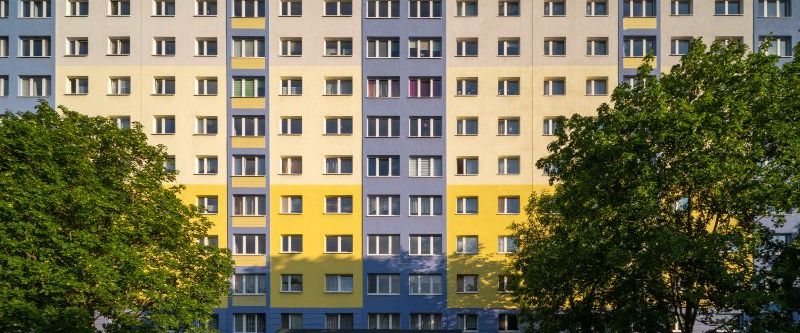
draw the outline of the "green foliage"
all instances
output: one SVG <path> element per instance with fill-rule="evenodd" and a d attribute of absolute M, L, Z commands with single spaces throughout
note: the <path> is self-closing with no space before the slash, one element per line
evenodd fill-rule
<path fill-rule="evenodd" d="M 131 129 L 120 129 L 108 118 L 84 116 L 61 107 L 61 113 L 42 102 L 35 112 L 9 113 L 0 116 L 0 274 L 0 332 L 96 332 L 95 319 L 104 317 L 112 321 L 104 328 L 108 331 L 162 332 L 168 329 L 196 331 L 195 324 L 205 322 L 227 291 L 232 264 L 228 251 L 200 245 L 196 240 L 206 235 L 211 223 L 200 215 L 195 206 L 185 206 L 177 196 L 182 187 L 173 184 L 176 175 L 164 169 L 166 154 L 163 146 L 149 146 L 140 124 Z"/>
<path fill-rule="evenodd" d="M 795 65 L 778 68 L 776 57 L 750 52 L 741 43 L 705 45 L 697 39 L 679 65 L 659 78 L 652 77 L 649 64 L 640 68 L 635 85 L 621 84 L 612 94 L 612 105 L 601 105 L 596 117 L 573 116 L 563 122 L 555 141 L 549 145 L 550 155 L 538 161 L 536 166 L 549 172 L 555 191 L 532 197 L 528 207 L 529 220 L 514 226 L 522 245 L 512 264 L 524 282 L 515 298 L 528 319 L 539 324 L 531 327 L 543 332 L 669 332 L 676 317 L 683 332 L 691 332 L 696 319 L 702 320 L 716 311 L 743 311 L 755 316 L 769 303 L 756 280 L 763 268 L 753 258 L 765 258 L 769 232 L 760 222 L 769 218 L 782 219 L 781 213 L 798 206 L 800 190 L 800 138 L 795 130 L 800 127 L 800 86 Z"/>

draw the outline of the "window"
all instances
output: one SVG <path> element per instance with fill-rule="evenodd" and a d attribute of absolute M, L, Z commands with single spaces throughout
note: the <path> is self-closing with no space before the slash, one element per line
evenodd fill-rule
<path fill-rule="evenodd" d="M 764 17 L 791 17 L 791 8 L 790 6 L 791 0 L 759 0 L 758 2 L 759 16 Z"/>
<path fill-rule="evenodd" d="M 265 0 L 233 0 L 233 17 L 265 17 Z"/>
<path fill-rule="evenodd" d="M 328 214 L 353 214 L 353 200 L 352 196 L 327 196 L 325 199 L 326 204 L 325 213 Z"/>
<path fill-rule="evenodd" d="M 195 13 L 196 16 L 217 16 L 217 0 L 196 0 Z"/>
<path fill-rule="evenodd" d="M 234 295 L 262 295 L 266 293 L 266 276 L 261 274 L 234 274 Z"/>
<path fill-rule="evenodd" d="M 353 52 L 353 43 L 351 38 L 333 38 L 325 40 L 325 56 L 352 56 Z"/>
<path fill-rule="evenodd" d="M 20 76 L 19 96 L 26 97 L 42 97 L 49 96 L 50 92 L 50 76 Z"/>
<path fill-rule="evenodd" d="M 8 76 L 0 76 L 0 97 L 8 96 L 8 87 L 9 85 L 8 80 Z"/>
<path fill-rule="evenodd" d="M 112 77 L 108 80 L 110 80 L 109 91 L 109 95 L 130 95 L 131 91 L 131 81 L 130 77 Z"/>
<path fill-rule="evenodd" d="M 478 275 L 468 274 L 457 274 L 457 293 L 478 293 Z"/>
<path fill-rule="evenodd" d="M 281 120 L 280 134 L 285 135 L 298 135 L 302 134 L 302 117 L 282 117 Z"/>
<path fill-rule="evenodd" d="M 767 54 L 780 56 L 781 57 L 792 57 L 792 48 L 791 44 L 790 37 L 781 36 L 779 37 L 770 36 L 768 37 L 760 37 L 759 39 L 760 43 L 769 43 L 769 47 L 767 50 Z"/>
<path fill-rule="evenodd" d="M 302 78 L 296 77 L 288 77 L 286 78 L 282 78 L 281 83 L 281 95 L 288 96 L 297 96 L 302 95 Z"/>
<path fill-rule="evenodd" d="M 715 0 L 715 15 L 742 15 L 742 9 L 741 0 Z"/>
<path fill-rule="evenodd" d="M 154 116 L 154 134 L 175 134 L 176 129 L 175 116 Z"/>
<path fill-rule="evenodd" d="M 0 57 L 8 57 L 8 51 L 9 47 L 8 42 L 9 41 L 8 36 L 0 36 Z"/>
<path fill-rule="evenodd" d="M 520 175 L 520 160 L 519 156 L 513 156 L 511 157 L 502 157 L 498 159 L 498 174 L 503 175 Z"/>
<path fill-rule="evenodd" d="M 604 16 L 608 15 L 607 1 L 603 0 L 591 0 L 587 1 L 586 16 Z"/>
<path fill-rule="evenodd" d="M 463 254 L 478 254 L 478 236 L 457 236 L 457 246 L 456 253 Z"/>
<path fill-rule="evenodd" d="M 325 122 L 325 130 L 324 134 L 329 135 L 353 135 L 353 121 L 351 117 L 326 117 Z"/>
<path fill-rule="evenodd" d="M 369 37 L 367 41 L 367 58 L 399 58 L 399 38 L 381 38 Z"/>
<path fill-rule="evenodd" d="M 265 134 L 264 122 L 265 118 L 264 117 L 250 116 L 243 116 L 241 117 L 233 117 L 233 136 L 264 136 Z"/>
<path fill-rule="evenodd" d="M 409 18 L 438 18 L 442 17 L 441 0 L 409 0 Z"/>
<path fill-rule="evenodd" d="M 415 196 L 413 195 L 409 197 L 409 216 L 442 216 L 442 196 Z"/>
<path fill-rule="evenodd" d="M 470 117 L 465 118 L 461 118 L 457 119 L 457 123 L 456 125 L 457 129 L 456 134 L 459 135 L 466 135 L 473 136 L 478 135 L 478 118 Z"/>
<path fill-rule="evenodd" d="M 154 90 L 153 95 L 175 95 L 175 77 L 155 77 L 154 80 Z"/>
<path fill-rule="evenodd" d="M 743 43 L 743 37 L 741 36 L 717 36 L 714 41 L 720 41 L 726 46 L 733 42 Z"/>
<path fill-rule="evenodd" d="M 303 250 L 302 235 L 281 235 L 281 252 L 286 253 L 301 253 Z"/>
<path fill-rule="evenodd" d="M 367 18 L 399 18 L 400 7 L 399 0 L 367 0 Z"/>
<path fill-rule="evenodd" d="M 199 239 L 198 238 L 198 243 L 202 244 L 202 245 L 211 247 L 216 248 L 218 248 L 218 236 L 214 235 L 208 235 L 210 236 L 203 237 Z"/>
<path fill-rule="evenodd" d="M 200 56 L 217 56 L 218 52 L 218 46 L 216 38 L 210 37 L 212 38 L 196 38 L 196 50 L 195 55 Z"/>
<path fill-rule="evenodd" d="M 174 155 L 168 155 L 165 160 L 164 163 L 164 167 L 166 171 L 171 172 L 176 172 L 176 159 Z"/>
<path fill-rule="evenodd" d="M 442 325 L 441 314 L 437 313 L 411 313 L 411 329 L 416 330 L 437 330 L 442 329 Z"/>
<path fill-rule="evenodd" d="M 519 38 L 507 38 L 498 40 L 498 56 L 519 56 L 520 54 L 519 42 Z"/>
<path fill-rule="evenodd" d="M 458 197 L 456 200 L 457 205 L 456 214 L 461 214 L 474 215 L 478 213 L 478 197 Z"/>
<path fill-rule="evenodd" d="M 395 77 L 379 78 L 372 77 L 368 79 L 368 98 L 395 98 L 400 97 L 400 85 L 399 78 Z"/>
<path fill-rule="evenodd" d="M 130 37 L 109 37 L 109 46 L 108 55 L 130 55 Z"/>
<path fill-rule="evenodd" d="M 655 0 L 623 0 L 623 17 L 654 17 L 656 9 L 655 4 Z"/>
<path fill-rule="evenodd" d="M 50 37 L 36 37 L 20 37 L 20 48 L 19 57 L 50 57 Z"/>
<path fill-rule="evenodd" d="M 456 96 L 478 96 L 478 78 L 458 78 L 456 81 Z"/>
<path fill-rule="evenodd" d="M 400 167 L 399 156 L 368 156 L 368 172 L 367 176 L 372 177 L 398 177 L 400 174 Z"/>
<path fill-rule="evenodd" d="M 281 292 L 302 292 L 303 288 L 303 279 L 302 275 L 298 274 L 281 274 Z"/>
<path fill-rule="evenodd" d="M 235 313 L 234 316 L 234 333 L 262 333 L 266 332 L 265 323 L 265 314 L 245 314 Z"/>
<path fill-rule="evenodd" d="M 456 3 L 457 7 L 456 12 L 456 16 L 463 17 L 474 17 L 478 16 L 478 4 L 477 0 L 458 0 Z"/>
<path fill-rule="evenodd" d="M 688 53 L 689 47 L 692 38 L 673 38 L 671 41 L 671 55 L 684 55 Z"/>
<path fill-rule="evenodd" d="M 409 235 L 409 255 L 438 255 L 442 254 L 442 235 Z"/>
<path fill-rule="evenodd" d="M 303 205 L 302 196 L 298 196 L 294 195 L 295 196 L 281 196 L 281 214 L 301 214 L 303 209 Z"/>
<path fill-rule="evenodd" d="M 130 0 L 109 0 L 109 16 L 130 16 Z"/>
<path fill-rule="evenodd" d="M 154 44 L 153 55 L 160 56 L 175 56 L 175 38 L 171 37 L 154 37 Z"/>
<path fill-rule="evenodd" d="M 353 91 L 353 85 L 352 78 L 326 78 L 325 83 L 325 95 L 333 96 L 337 95 L 339 96 L 352 95 Z"/>
<path fill-rule="evenodd" d="M 520 206 L 519 197 L 498 197 L 498 214 L 520 214 Z"/>
<path fill-rule="evenodd" d="M 519 78 L 501 78 L 498 82 L 498 96 L 520 96 Z"/>
<path fill-rule="evenodd" d="M 478 175 L 478 157 L 460 157 L 456 159 L 457 165 L 456 175 Z"/>
<path fill-rule="evenodd" d="M 507 275 L 498 275 L 498 293 L 511 293 L 515 291 L 517 286 L 516 278 L 515 280 L 514 277 Z"/>
<path fill-rule="evenodd" d="M 352 0 L 325 0 L 325 16 L 352 16 Z"/>
<path fill-rule="evenodd" d="M 544 3 L 544 16 L 566 16 L 566 5 L 564 0 L 546 0 Z"/>
<path fill-rule="evenodd" d="M 607 84 L 607 78 L 596 78 L 594 79 L 587 79 L 586 84 L 586 95 L 593 96 L 607 95 L 608 91 Z"/>
<path fill-rule="evenodd" d="M 233 57 L 256 58 L 265 57 L 265 46 L 263 38 L 252 38 L 234 37 L 233 40 Z"/>
<path fill-rule="evenodd" d="M 400 195 L 368 195 L 368 216 L 399 216 L 400 212 Z"/>
<path fill-rule="evenodd" d="M 335 275 L 326 275 L 325 292 L 330 293 L 353 293 L 353 275 L 345 275 L 337 274 Z M 351 325 L 352 327 L 352 316 L 351 318 Z"/>
<path fill-rule="evenodd" d="M 281 8 L 280 16 L 302 16 L 302 0 L 280 0 L 280 10 Z"/>
<path fill-rule="evenodd" d="M 88 16 L 89 12 L 88 0 L 67 0 L 66 16 Z"/>
<path fill-rule="evenodd" d="M 25 18 L 47 18 L 51 17 L 50 10 L 51 12 L 51 4 L 49 0 L 22 0 L 19 2 L 20 10 L 20 17 Z"/>
<path fill-rule="evenodd" d="M 208 78 L 210 77 L 199 77 L 195 79 L 197 83 L 196 95 L 204 96 L 208 96 L 217 95 L 218 91 L 218 86 L 217 82 L 218 82 L 216 77 Z"/>
<path fill-rule="evenodd" d="M 153 15 L 156 16 L 175 16 L 175 0 L 154 0 Z"/>
<path fill-rule="evenodd" d="M 478 39 L 474 38 L 462 38 L 458 39 L 457 38 L 456 56 L 465 57 L 473 57 L 478 56 Z"/>
<path fill-rule="evenodd" d="M 515 136 L 520 134 L 520 122 L 519 118 L 500 118 L 498 121 L 498 136 Z"/>
<path fill-rule="evenodd" d="M 281 158 L 281 174 L 286 175 L 298 175 L 302 174 L 302 157 L 298 156 L 285 156 Z"/>
<path fill-rule="evenodd" d="M 409 38 L 409 58 L 440 58 L 442 55 L 441 38 Z"/>
<path fill-rule="evenodd" d="M 302 39 L 298 38 L 281 38 L 281 43 L 280 56 L 302 56 Z"/>
<path fill-rule="evenodd" d="M 379 117 L 370 116 L 368 119 L 368 126 L 367 137 L 399 137 L 399 124 L 400 120 L 399 117 L 384 117 L 386 116 Z"/>
<path fill-rule="evenodd" d="M 84 95 L 88 94 L 88 77 L 67 77 L 67 86 L 66 95 Z"/>
<path fill-rule="evenodd" d="M 591 56 L 608 56 L 608 38 L 591 38 L 587 40 L 586 55 Z"/>
<path fill-rule="evenodd" d="M 266 202 L 264 196 L 256 195 L 234 195 L 234 216 L 261 216 L 266 215 Z"/>
<path fill-rule="evenodd" d="M 442 177 L 442 160 L 440 156 L 411 156 L 409 159 L 409 177 Z"/>
<path fill-rule="evenodd" d="M 265 235 L 259 234 L 234 234 L 234 245 L 233 254 L 243 254 L 260 255 L 265 254 L 266 243 L 265 242 Z"/>
<path fill-rule="evenodd" d="M 518 241 L 516 237 L 510 236 L 499 236 L 498 239 L 498 253 L 504 254 L 513 253 L 517 251 L 518 247 Z"/>
<path fill-rule="evenodd" d="M 518 331 L 519 329 L 518 323 L 518 319 L 516 314 L 500 314 L 498 317 L 498 324 L 499 322 L 498 331 Z"/>
<path fill-rule="evenodd" d="M 353 162 L 352 157 L 348 156 L 337 156 L 333 157 L 325 157 L 325 174 L 352 174 L 353 166 Z"/>
<path fill-rule="evenodd" d="M 464 332 L 473 332 L 478 331 L 478 314 L 457 314 L 457 328 Z"/>
<path fill-rule="evenodd" d="M 502 17 L 516 17 L 520 15 L 520 4 L 519 0 L 500 0 L 499 3 L 498 15 Z"/>
<path fill-rule="evenodd" d="M 400 292 L 400 274 L 368 274 L 368 294 L 375 295 L 398 295 Z"/>
<path fill-rule="evenodd" d="M 368 235 L 368 255 L 396 255 L 400 253 L 400 246 L 399 235 Z"/>
<path fill-rule="evenodd" d="M 88 56 L 88 38 L 82 37 L 68 37 L 66 43 L 65 55 L 70 56 Z M 0 56 L 5 53 L 0 50 Z M 0 45 L 0 49 L 3 47 Z"/>
<path fill-rule="evenodd" d="M 552 78 L 544 80 L 544 96 L 558 96 L 565 95 L 565 78 Z"/>
<path fill-rule="evenodd" d="M 670 5 L 671 15 L 692 15 L 692 0 L 672 0 Z"/>
<path fill-rule="evenodd" d="M 353 253 L 353 240 L 352 236 L 348 235 L 347 236 L 341 235 L 336 236 L 325 236 L 325 253 Z"/>
<path fill-rule="evenodd" d="M 441 77 L 410 77 L 409 80 L 409 97 L 414 98 L 426 98 L 441 97 Z"/>
<path fill-rule="evenodd" d="M 0 0 L 0 18 L 7 18 L 8 16 L 8 0 Z"/>
<path fill-rule="evenodd" d="M 544 56 L 566 56 L 566 38 L 545 38 L 544 45 Z"/>
<path fill-rule="evenodd" d="M 325 329 L 334 330 L 340 330 L 353 329 L 354 325 L 354 317 L 352 313 L 340 313 L 338 314 L 326 314 Z"/>
<path fill-rule="evenodd" d="M 218 174 L 218 160 L 216 156 L 198 156 L 196 162 L 196 174 Z"/>
<path fill-rule="evenodd" d="M 218 200 L 217 196 L 199 196 L 197 205 L 200 211 L 205 214 L 214 214 L 218 213 Z M 216 171 L 213 172 L 216 173 Z"/>
<path fill-rule="evenodd" d="M 625 37 L 623 44 L 623 51 L 624 57 L 643 57 L 649 54 L 655 54 L 656 50 L 656 42 L 654 37 Z"/>
<path fill-rule="evenodd" d="M 265 159 L 263 155 L 233 155 L 233 176 L 263 176 L 265 173 Z"/>
<path fill-rule="evenodd" d="M 265 97 L 265 90 L 264 79 L 261 77 L 233 77 L 233 97 Z"/>

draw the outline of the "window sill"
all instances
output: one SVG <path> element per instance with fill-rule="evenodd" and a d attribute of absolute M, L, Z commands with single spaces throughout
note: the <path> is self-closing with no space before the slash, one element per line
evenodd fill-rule
<path fill-rule="evenodd" d="M 22 19 L 49 19 L 52 17 L 24 17 L 20 16 L 17 18 Z"/>
<path fill-rule="evenodd" d="M 175 96 L 175 94 L 151 94 L 151 96 L 158 97 L 166 97 Z"/>
<path fill-rule="evenodd" d="M 518 215 L 521 213 L 496 213 L 496 215 Z"/>
<path fill-rule="evenodd" d="M 432 179 L 441 178 L 444 176 L 409 176 L 409 178 L 422 179 Z"/>
<path fill-rule="evenodd" d="M 266 254 L 253 254 L 237 253 L 233 253 L 234 256 L 263 256 Z"/>
<path fill-rule="evenodd" d="M 367 217 L 400 217 L 400 215 L 369 215 L 368 213 Z"/>
<path fill-rule="evenodd" d="M 168 18 L 175 17 L 174 13 L 173 15 L 152 15 L 149 17 L 166 17 Z"/>
<path fill-rule="evenodd" d="M 457 134 L 455 136 L 473 137 L 477 137 L 479 135 L 477 134 Z"/>
<path fill-rule="evenodd" d="M 66 18 L 77 18 L 88 17 L 88 15 L 65 15 Z"/>
<path fill-rule="evenodd" d="M 323 136 L 338 137 L 342 137 L 351 136 L 354 134 L 350 133 L 323 133 Z"/>
<path fill-rule="evenodd" d="M 502 137 L 518 137 L 521 135 L 519 134 L 497 134 L 497 136 Z"/>
<path fill-rule="evenodd" d="M 744 15 L 742 14 L 714 14 L 714 16 L 718 17 L 722 17 L 729 16 L 740 17 Z"/>
<path fill-rule="evenodd" d="M 280 215 L 298 216 L 303 214 L 301 213 L 293 213 L 281 212 L 277 214 Z M 287 253 L 300 253 L 298 252 L 285 252 Z M 285 253 L 284 252 L 280 252 L 283 253 Z"/>
<path fill-rule="evenodd" d="M 131 17 L 131 15 L 130 14 L 126 15 L 108 15 L 107 13 L 106 17 Z"/>
<path fill-rule="evenodd" d="M 468 294 L 466 295 L 473 294 L 478 294 L 478 292 L 476 291 L 472 292 L 474 291 L 457 291 L 456 294 Z"/>
<path fill-rule="evenodd" d="M 262 296 L 267 295 L 264 293 L 246 293 L 248 294 L 242 293 L 234 293 L 231 295 L 236 296 Z"/>
<path fill-rule="evenodd" d="M 606 17 L 610 16 L 608 14 L 600 15 L 601 14 L 595 15 L 591 15 L 588 14 L 584 16 L 587 17 Z"/>
<path fill-rule="evenodd" d="M 322 253 L 326 254 L 351 254 L 354 252 L 329 252 L 328 253 L 327 251 Z"/>
<path fill-rule="evenodd" d="M 290 54 L 281 54 L 278 56 L 282 57 L 293 58 L 297 58 L 302 57 L 302 54 L 296 54 L 298 55 Z"/>
<path fill-rule="evenodd" d="M 584 96 L 591 97 L 603 97 L 608 96 L 607 92 L 606 94 L 587 94 Z"/>
<path fill-rule="evenodd" d="M 302 252 L 289 252 L 279 251 L 280 254 L 302 254 Z"/>
<path fill-rule="evenodd" d="M 465 216 L 471 216 L 478 215 L 478 213 L 457 213 L 459 212 L 455 213 L 454 215 Z"/>
<path fill-rule="evenodd" d="M 17 58 L 30 59 L 34 59 L 38 58 L 41 59 L 47 58 L 51 58 L 51 56 L 20 56 Z"/>
<path fill-rule="evenodd" d="M 195 94 L 192 96 L 199 97 L 214 97 L 219 95 L 217 94 Z"/>
<path fill-rule="evenodd" d="M 303 135 L 301 134 L 285 133 L 278 133 L 278 136 L 290 136 L 295 137 Z"/>
<path fill-rule="evenodd" d="M 194 55 L 194 57 L 201 58 L 213 58 L 219 56 L 217 55 Z"/>
<path fill-rule="evenodd" d="M 693 16 L 693 14 L 670 14 L 671 17 L 689 17 Z"/>
<path fill-rule="evenodd" d="M 761 19 L 791 19 L 794 17 L 790 16 L 779 16 L 781 17 L 775 16 L 759 16 L 756 18 Z"/>
<path fill-rule="evenodd" d="M 348 55 L 340 55 L 332 54 L 334 55 L 329 55 L 325 54 L 327 55 L 323 55 L 323 57 L 328 57 L 339 58 L 346 57 L 350 57 L 354 56 L 352 54 Z"/>
<path fill-rule="evenodd" d="M 398 59 L 401 57 L 397 56 L 399 57 L 366 57 L 366 59 Z"/>
<path fill-rule="evenodd" d="M 568 55 L 565 54 L 561 55 L 549 55 L 545 54 L 544 57 L 562 58 L 564 58 Z"/>
<path fill-rule="evenodd" d="M 21 95 L 16 97 L 23 98 L 38 98 L 36 99 L 43 98 L 48 98 L 52 96 L 47 95 L 49 96 L 25 96 Z"/>
<path fill-rule="evenodd" d="M 588 54 L 585 56 L 590 57 L 606 57 L 609 55 L 607 54 Z"/>
<path fill-rule="evenodd" d="M 400 176 L 366 176 L 366 178 L 400 178 Z"/>
<path fill-rule="evenodd" d="M 68 96 L 86 96 L 90 94 L 86 93 L 66 93 L 63 95 Z"/>
<path fill-rule="evenodd" d="M 367 293 L 368 296 L 398 296 L 401 294 L 399 293 L 389 293 L 385 294 L 371 293 Z"/>
<path fill-rule="evenodd" d="M 463 94 L 461 95 L 457 94 L 453 96 L 456 97 L 478 97 L 478 94 L 473 94 L 475 95 L 471 94 L 463 95 Z"/>
<path fill-rule="evenodd" d="M 519 55 L 497 55 L 497 57 L 504 58 L 518 58 L 521 56 Z"/>
<path fill-rule="evenodd" d="M 89 55 L 87 54 L 79 54 L 75 55 L 67 54 L 63 56 L 66 57 L 86 57 Z"/>
<path fill-rule="evenodd" d="M 153 57 L 173 57 L 176 55 L 174 54 L 152 54 Z"/>
<path fill-rule="evenodd" d="M 351 294 L 354 292 L 350 291 L 324 291 L 324 293 L 329 294 Z"/>
<path fill-rule="evenodd" d="M 410 56 L 406 58 L 408 59 L 421 60 L 430 59 L 434 59 L 432 60 L 438 59 L 442 59 L 442 57 L 441 56 L 437 57 L 410 57 Z"/>
<path fill-rule="evenodd" d="M 266 215 L 231 215 L 234 217 L 266 217 Z"/>
<path fill-rule="evenodd" d="M 396 100 L 401 98 L 399 97 L 366 97 L 367 99 L 376 100 Z"/>
<path fill-rule="evenodd" d="M 204 17 L 216 17 L 219 15 L 193 15 L 193 17 L 201 18 Z"/>
<path fill-rule="evenodd" d="M 474 177 L 479 175 L 477 174 L 455 174 L 455 176 L 470 176 Z"/>
<path fill-rule="evenodd" d="M 410 16 L 406 18 L 411 19 L 442 19 L 441 15 L 440 17 L 410 17 Z"/>
<path fill-rule="evenodd" d="M 157 135 L 162 136 L 171 135 L 175 135 L 175 133 L 151 133 L 151 135 Z"/>
<path fill-rule="evenodd" d="M 302 94 L 279 94 L 276 96 L 289 97 L 295 97 L 302 96 Z"/>
<path fill-rule="evenodd" d="M 302 176 L 302 173 L 278 173 L 278 175 L 283 176 Z"/>
<path fill-rule="evenodd" d="M 322 214 L 327 215 L 339 216 L 344 215 L 351 215 L 354 213 L 350 212 L 349 213 L 343 212 L 339 213 L 333 212 L 325 212 Z M 351 252 L 324 252 L 327 253 L 332 253 L 330 254 L 337 253 L 353 253 Z"/>
<path fill-rule="evenodd" d="M 278 15 L 278 17 L 283 18 L 297 18 L 302 17 L 302 13 L 301 15 Z"/>
<path fill-rule="evenodd" d="M 266 175 L 235 175 L 235 174 L 230 177 L 243 177 L 241 178 L 248 177 L 252 177 L 250 178 L 259 177 L 263 177 Z"/>
<path fill-rule="evenodd" d="M 368 19 L 400 19 L 400 17 L 365 17 Z"/>
<path fill-rule="evenodd" d="M 106 56 L 130 56 L 130 54 L 106 54 Z"/>
<path fill-rule="evenodd" d="M 215 136 L 219 133 L 194 133 L 193 136 L 210 137 Z"/>
<path fill-rule="evenodd" d="M 215 176 L 219 174 L 217 173 L 193 173 L 193 175 L 200 176 Z M 211 214 L 217 214 L 215 213 L 208 213 Z"/>
<path fill-rule="evenodd" d="M 513 95 L 499 95 L 498 93 L 497 97 L 517 97 L 521 96 L 519 94 Z M 546 94 L 545 96 L 547 96 Z"/>
<path fill-rule="evenodd" d="M 218 215 L 218 212 L 208 212 L 204 213 L 200 213 L 200 215 L 205 215 L 203 216 L 209 215 L 213 216 L 214 215 Z"/>
<path fill-rule="evenodd" d="M 346 17 L 350 17 L 354 16 L 352 14 L 348 15 L 327 15 L 323 14 L 322 17 L 331 18 L 341 17 L 348 18 Z"/>
<path fill-rule="evenodd" d="M 280 293 L 295 294 L 299 294 L 303 292 L 301 291 L 287 291 L 281 290 Z"/>
<path fill-rule="evenodd" d="M 106 94 L 106 96 L 130 96 L 130 94 Z"/>
<path fill-rule="evenodd" d="M 476 58 L 479 56 L 477 55 L 455 55 L 456 58 Z"/>
<path fill-rule="evenodd" d="M 352 173 L 323 173 L 323 175 L 340 176 L 345 176 L 352 175 Z"/>
<path fill-rule="evenodd" d="M 543 17 L 551 17 L 562 18 L 567 16 L 565 15 L 543 15 Z"/>
<path fill-rule="evenodd" d="M 354 95 L 352 94 L 323 94 L 323 96 L 330 97 L 350 97 Z"/>

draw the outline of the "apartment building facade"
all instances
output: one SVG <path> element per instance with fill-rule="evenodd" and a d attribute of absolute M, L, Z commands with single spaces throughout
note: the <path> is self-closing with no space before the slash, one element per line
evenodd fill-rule
<path fill-rule="evenodd" d="M 517 248 L 509 224 L 525 218 L 524 207 L 531 193 L 548 189 L 547 175 L 534 167 L 554 135 L 557 118 L 576 114 L 592 115 L 619 82 L 630 81 L 647 53 L 655 56 L 653 75 L 669 70 L 687 50 L 690 38 L 742 41 L 752 48 L 771 37 L 768 51 L 790 60 L 791 46 L 800 41 L 800 4 L 795 0 L 112 0 L 0 0 L 0 109 L 28 110 L 41 98 L 90 115 L 112 116 L 122 128 L 140 122 L 153 143 L 166 145 L 186 202 L 202 206 L 214 224 L 207 244 L 231 249 L 236 264 L 229 297 L 221 300 L 213 323 L 222 332 L 273 332 L 283 329 L 435 329 L 488 332 L 521 330 L 511 298 L 514 283 L 504 272 L 504 260 Z"/>

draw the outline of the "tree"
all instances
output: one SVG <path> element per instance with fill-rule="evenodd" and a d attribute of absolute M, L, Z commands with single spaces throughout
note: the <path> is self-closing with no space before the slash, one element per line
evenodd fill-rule
<path fill-rule="evenodd" d="M 537 167 L 547 171 L 554 190 L 533 196 L 527 208 L 529 219 L 514 226 L 521 245 L 511 264 L 523 281 L 515 300 L 533 325 L 531 329 L 546 332 L 635 332 L 668 332 L 676 319 L 682 332 L 692 332 L 696 320 L 705 321 L 713 313 L 730 311 L 757 314 L 767 305 L 755 280 L 762 267 L 755 258 L 764 258 L 771 232 L 759 222 L 768 219 L 782 220 L 782 214 L 797 206 L 800 187 L 800 139 L 795 130 L 800 127 L 800 92 L 796 64 L 778 67 L 776 57 L 760 52 L 750 53 L 744 45 L 715 43 L 709 48 L 696 39 L 679 65 L 659 78 L 651 76 L 649 62 L 640 68 L 634 85 L 622 84 L 613 92 L 610 105 L 602 104 L 596 117 L 573 116 L 563 120 L 556 139 L 548 147 L 550 154 L 537 162 Z"/>
<path fill-rule="evenodd" d="M 211 223 L 199 214 L 196 207 L 184 205 L 176 196 L 183 187 L 174 184 L 176 174 L 164 168 L 166 153 L 164 146 L 150 146 L 140 124 L 130 129 L 120 129 L 108 118 L 84 116 L 61 107 L 60 113 L 42 101 L 33 112 L 0 114 L 0 270 L 0 332 L 95 332 L 95 320 L 102 317 L 111 321 L 105 327 L 106 331 L 129 331 L 202 330 L 196 326 L 209 320 L 212 311 L 226 294 L 232 262 L 228 251 L 202 245 L 197 240 L 205 236 Z"/>

